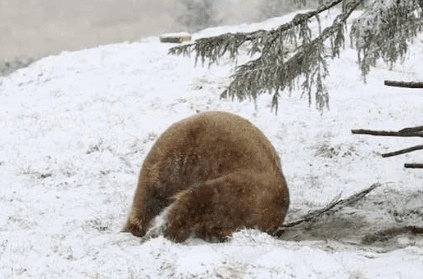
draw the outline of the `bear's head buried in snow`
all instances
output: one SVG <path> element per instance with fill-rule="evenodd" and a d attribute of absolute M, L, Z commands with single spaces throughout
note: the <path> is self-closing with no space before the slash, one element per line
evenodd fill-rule
<path fill-rule="evenodd" d="M 151 220 L 172 203 L 164 233 L 166 237 L 178 242 L 184 241 L 193 233 L 206 240 L 224 240 L 239 228 L 255 228 L 271 233 L 282 225 L 289 205 L 289 193 L 282 171 L 279 158 L 271 144 L 261 132 L 248 121 L 238 116 L 224 112 L 207 112 L 192 116 L 174 124 L 161 135 L 147 156 L 142 166 L 132 209 L 124 229 L 139 237 L 144 236 Z"/>

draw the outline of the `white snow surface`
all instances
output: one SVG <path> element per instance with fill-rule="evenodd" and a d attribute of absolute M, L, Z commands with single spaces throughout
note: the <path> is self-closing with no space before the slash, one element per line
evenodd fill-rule
<path fill-rule="evenodd" d="M 225 243 L 209 243 L 194 237 L 178 245 L 160 236 L 144 242 L 128 233 L 120 233 L 130 209 L 141 164 L 155 140 L 170 124 L 198 112 L 217 110 L 232 112 L 250 120 L 268 137 L 281 157 L 283 170 L 290 190 L 291 204 L 286 221 L 292 220 L 311 210 L 323 207 L 338 195 L 344 198 L 377 182 L 384 184 L 373 191 L 361 206 L 346 209 L 348 215 L 361 214 L 358 219 L 368 219 L 371 224 L 383 228 L 388 226 L 384 221 L 395 223 L 395 214 L 410 224 L 423 225 L 422 170 L 403 168 L 404 163 L 423 162 L 421 151 L 383 159 L 380 154 L 419 144 L 420 138 L 375 137 L 351 134 L 350 129 L 398 130 L 402 128 L 422 125 L 423 97 L 422 90 L 383 86 L 383 80 L 423 81 L 423 40 L 420 36 L 410 48 L 404 63 L 397 65 L 392 69 L 380 62 L 363 84 L 356 62 L 356 52 L 347 45 L 339 59 L 330 60 L 330 75 L 326 80 L 330 96 L 330 110 L 321 114 L 300 97 L 301 92 L 281 93 L 277 117 L 270 109 L 271 95 L 260 95 L 256 103 L 220 100 L 219 96 L 231 80 L 235 62 L 225 58 L 210 67 L 194 66 L 194 59 L 167 55 L 167 50 L 175 44 L 160 44 L 158 37 L 150 37 L 139 42 L 110 45 L 47 57 L 0 80 L 0 278 L 423 278 L 423 240 L 403 235 L 390 247 L 363 245 L 345 238 L 354 237 L 354 226 L 349 237 L 278 239 L 256 230 L 239 230 Z M 192 35 L 194 39 L 229 32 L 243 32 L 274 28 L 292 18 L 293 14 L 257 24 L 211 28 Z M 238 64 L 248 61 L 246 54 L 241 54 Z M 328 23 L 332 12 L 321 20 Z"/>

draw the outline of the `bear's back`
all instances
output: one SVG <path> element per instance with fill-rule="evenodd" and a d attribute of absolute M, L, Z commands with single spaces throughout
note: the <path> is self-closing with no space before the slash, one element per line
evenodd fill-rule
<path fill-rule="evenodd" d="M 162 162 L 169 158 L 176 156 L 179 157 L 189 154 L 196 156 L 204 157 L 209 161 L 224 161 L 227 170 L 229 164 L 233 164 L 232 168 L 252 168 L 257 171 L 261 171 L 261 168 L 265 168 L 269 171 L 268 167 L 280 166 L 279 158 L 271 144 L 263 134 L 253 125 L 248 120 L 233 114 L 225 112 L 204 112 L 175 123 L 162 134 L 155 144 L 147 157 L 145 162 L 154 164 L 156 161 Z M 273 169 L 273 171 L 281 171 L 278 169 Z"/>

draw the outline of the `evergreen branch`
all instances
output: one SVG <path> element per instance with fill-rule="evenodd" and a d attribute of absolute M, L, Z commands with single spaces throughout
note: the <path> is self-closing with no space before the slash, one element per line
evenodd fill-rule
<path fill-rule="evenodd" d="M 408 48 L 407 42 L 411 41 L 417 36 L 417 32 L 422 24 L 421 19 L 416 15 L 415 11 L 419 8 L 417 4 L 414 0 L 390 1 L 376 0 L 368 10 L 361 15 L 353 24 L 350 32 L 351 42 L 355 42 L 355 46 L 357 51 L 359 66 L 364 81 L 366 82 L 366 77 L 372 67 L 376 66 L 376 61 L 381 58 L 392 67 L 398 60 L 403 61 Z"/>
<path fill-rule="evenodd" d="M 335 40 L 338 48 L 343 44 L 343 40 L 339 38 L 340 30 L 344 30 L 344 26 L 346 21 L 351 14 L 364 0 L 360 0 L 356 2 L 350 3 L 347 11 L 337 16 L 332 26 L 325 28 L 320 36 L 305 45 L 302 45 L 297 53 L 290 58 L 287 62 L 283 63 L 278 53 L 264 52 L 260 57 L 245 64 L 237 67 L 236 73 L 232 76 L 234 79 L 225 91 L 221 94 L 221 98 L 230 97 L 237 97 L 239 101 L 244 100 L 245 96 L 256 96 L 265 90 L 269 90 L 270 94 L 274 90 L 276 90 L 272 103 L 272 109 L 275 107 L 278 91 L 287 89 L 291 92 L 295 82 L 300 76 L 305 75 L 306 80 L 303 84 L 303 90 L 310 90 L 313 83 L 311 73 L 317 74 L 317 100 L 316 105 L 319 110 L 323 110 L 324 106 L 328 106 L 328 94 L 324 91 L 321 78 L 328 75 L 327 65 L 324 61 L 323 52 L 323 42 L 329 38 L 335 36 Z M 313 72 L 313 68 L 317 65 L 322 67 L 320 72 Z"/>
<path fill-rule="evenodd" d="M 206 58 L 209 59 L 209 66 L 214 63 L 217 63 L 219 58 L 223 56 L 228 51 L 231 58 L 235 58 L 238 54 L 239 47 L 244 43 L 248 41 L 252 41 L 251 54 L 258 52 L 263 48 L 267 50 L 268 49 L 274 48 L 274 44 L 278 44 L 280 35 L 281 35 L 287 31 L 303 24 L 313 17 L 324 11 L 329 9 L 343 1 L 344 0 L 331 0 L 333 1 L 319 7 L 314 11 L 296 15 L 291 22 L 286 23 L 275 29 L 269 31 L 259 30 L 249 33 L 237 32 L 239 33 L 228 33 L 217 36 L 197 39 L 193 44 L 187 44 L 170 48 L 168 54 L 189 56 L 194 51 L 196 54 L 195 60 L 197 64 L 199 57 L 204 65 Z"/>

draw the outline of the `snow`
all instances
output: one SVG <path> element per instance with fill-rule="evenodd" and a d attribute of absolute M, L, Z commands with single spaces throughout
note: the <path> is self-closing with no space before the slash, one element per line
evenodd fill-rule
<path fill-rule="evenodd" d="M 219 95 L 229 83 L 234 63 L 225 57 L 218 66 L 194 67 L 193 59 L 166 55 L 171 44 L 160 44 L 157 37 L 146 38 L 142 42 L 115 44 L 47 57 L 0 80 L 0 178 L 0 278 L 421 278 L 423 271 L 423 242 L 421 237 L 406 234 L 388 242 L 365 246 L 357 240 L 372 228 L 386 228 L 395 225 L 422 225 L 423 208 L 422 171 L 402 168 L 405 162 L 422 162 L 421 153 L 415 152 L 383 159 L 380 154 L 419 144 L 419 138 L 376 137 L 351 134 L 350 130 L 359 128 L 392 130 L 421 125 L 423 98 L 420 89 L 383 87 L 383 80 L 423 81 L 422 36 L 410 48 L 405 63 L 392 69 L 380 62 L 368 77 L 367 85 L 363 83 L 357 68 L 355 51 L 347 47 L 340 58 L 330 62 L 330 74 L 327 83 L 331 98 L 330 109 L 322 115 L 301 98 L 299 92 L 281 94 L 277 117 L 270 111 L 271 95 L 261 95 L 255 103 L 220 100 Z M 172 123 L 196 113 L 196 111 L 221 110 L 235 113 L 250 120 L 270 139 L 282 159 L 282 166 L 289 186 L 291 201 L 287 221 L 295 219 L 311 210 L 323 207 L 339 194 L 344 198 L 377 182 L 384 184 L 354 206 L 348 207 L 321 223 L 312 225 L 311 233 L 304 230 L 289 233 L 278 239 L 256 230 L 241 230 L 235 233 L 228 242 L 213 244 L 192 237 L 182 244 L 173 243 L 162 236 L 154 237 L 144 242 L 130 234 L 120 233 L 128 215 L 142 161 L 158 136 Z M 252 25 L 226 26 L 204 30 L 193 35 L 194 39 L 226 32 L 246 32 L 254 30 L 274 28 L 292 18 L 294 14 Z M 238 61 L 246 61 L 249 57 L 241 56 Z"/>

